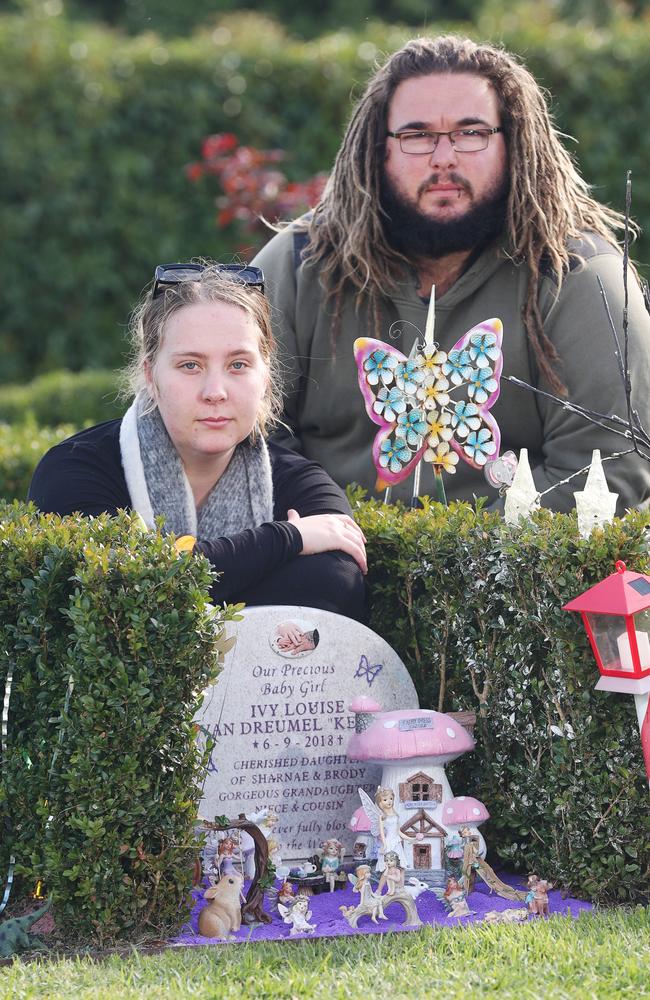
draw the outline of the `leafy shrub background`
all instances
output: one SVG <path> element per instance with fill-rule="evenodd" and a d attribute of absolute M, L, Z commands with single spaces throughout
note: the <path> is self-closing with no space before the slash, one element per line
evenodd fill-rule
<path fill-rule="evenodd" d="M 382 0 L 360 0 L 352 7 L 344 0 L 321 0 L 317 7 L 296 4 L 294 0 L 265 0 L 265 13 L 278 19 L 292 33 L 304 37 L 314 37 L 342 26 L 361 28 L 370 20 L 381 20 L 387 23 L 401 23 L 422 31 L 433 22 L 448 19 L 475 22 L 483 17 L 486 11 L 502 12 L 507 6 L 514 6 L 507 0 Z M 165 36 L 181 35 L 196 27 L 214 22 L 217 16 L 229 12 L 258 9 L 255 0 L 205 0 L 199 5 L 183 8 L 173 0 L 65 0 L 65 10 L 76 19 L 101 20 L 133 33 L 152 30 Z M 648 0 L 553 0 L 552 9 L 556 17 L 605 25 L 622 15 L 641 15 L 648 7 Z M 8 10 L 19 11 L 44 9 L 44 0 L 4 0 Z M 63 0 L 53 0 L 63 8 Z"/>
<path fill-rule="evenodd" d="M 71 425 L 40 428 L 32 420 L 14 425 L 0 423 L 0 498 L 7 500 L 22 500 L 26 498 L 33 472 L 39 460 L 49 449 L 75 432 L 77 428 Z"/>
<path fill-rule="evenodd" d="M 14 903 L 41 879 L 55 900 L 57 928 L 66 934 L 103 943 L 116 937 L 168 932 L 186 917 L 185 896 L 190 887 L 193 858 L 192 835 L 200 793 L 201 761 L 192 720 L 200 690 L 217 675 L 222 626 L 229 613 L 209 612 L 206 600 L 212 572 L 203 558 L 178 557 L 169 540 L 154 533 L 141 533 L 129 516 L 92 519 L 44 516 L 18 505 L 0 508 L 0 691 L 4 692 L 7 672 L 13 670 L 7 745 L 0 782 L 0 871 L 5 875 L 10 852 L 17 857 Z"/>
<path fill-rule="evenodd" d="M 4 135 L 0 148 L 0 220 L 6 252 L 3 264 L 3 312 L 0 321 L 0 381 L 15 381 L 53 368 L 120 367 L 124 352 L 123 329 L 129 310 L 158 262 L 206 254 L 230 260 L 237 241 L 232 230 L 215 230 L 214 190 L 208 182 L 190 185 L 183 168 L 197 159 L 204 136 L 223 131 L 235 132 L 243 144 L 287 150 L 291 157 L 284 166 L 291 179 L 303 179 L 331 166 L 350 107 L 350 95 L 360 92 L 376 58 L 400 45 L 414 30 L 368 22 L 358 31 L 343 29 L 306 43 L 287 36 L 281 25 L 253 14 L 227 15 L 192 36 L 165 38 L 151 32 L 130 37 L 97 22 L 77 22 L 46 14 L 58 4 L 20 3 L 26 15 L 0 15 L 0 89 Z M 509 5 L 505 13 L 487 2 L 473 25 L 455 25 L 480 37 L 498 40 L 520 55 L 552 94 L 560 128 L 580 139 L 573 149 L 599 198 L 621 208 L 626 167 L 634 172 L 634 213 L 647 228 L 650 221 L 650 189 L 642 183 L 650 150 L 650 136 L 644 127 L 650 99 L 650 21 L 612 16 L 601 25 L 588 20 L 569 23 L 555 20 L 557 5 Z M 636 258 L 648 259 L 648 241 L 639 242 Z M 426 21 L 427 31 L 450 26 Z"/>
<path fill-rule="evenodd" d="M 11 423 L 20 423 L 32 420 L 40 427 L 52 427 L 66 423 L 79 428 L 95 423 L 121 416 L 127 407 L 118 397 L 118 373 L 102 370 L 91 370 L 75 373 L 63 370 L 50 372 L 34 379 L 29 383 L 3 386 L 0 396 L 0 421 Z"/>
<path fill-rule="evenodd" d="M 4 386 L 0 393 L 0 497 L 8 500 L 25 499 L 34 469 L 45 452 L 83 427 L 122 415 L 127 405 L 117 397 L 118 374 L 113 371 L 91 370 L 82 372 L 56 371 L 38 377 L 29 383 Z"/>
<path fill-rule="evenodd" d="M 357 502 L 355 515 L 368 540 L 371 627 L 397 649 L 413 677 L 423 706 L 445 711 L 467 709 L 477 711 L 477 752 L 453 764 L 456 782 L 487 803 L 492 817 L 485 834 L 491 851 L 521 873 L 537 871 L 577 894 L 602 901 L 647 900 L 650 883 L 650 817 L 647 786 L 633 697 L 594 691 L 598 671 L 579 616 L 562 611 L 562 605 L 614 571 L 617 558 L 639 572 L 648 572 L 647 535 L 650 513 L 632 513 L 581 541 L 575 516 L 541 511 L 520 528 L 506 525 L 498 515 L 457 503 L 446 509 L 435 503 L 415 513 L 369 501 Z"/>

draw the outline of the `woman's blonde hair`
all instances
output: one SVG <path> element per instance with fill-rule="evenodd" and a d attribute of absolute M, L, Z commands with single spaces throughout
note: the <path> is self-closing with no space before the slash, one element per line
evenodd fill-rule
<path fill-rule="evenodd" d="M 185 306 L 221 302 L 236 306 L 249 316 L 259 330 L 259 350 L 268 370 L 267 388 L 257 418 L 256 429 L 265 437 L 278 421 L 282 406 L 282 395 L 275 339 L 272 332 L 269 303 L 260 289 L 245 283 L 220 269 L 220 264 L 208 261 L 195 280 L 187 280 L 168 285 L 154 298 L 152 285 L 144 294 L 130 317 L 129 332 L 131 343 L 131 359 L 122 376 L 123 394 L 130 398 L 142 390 L 148 391 L 145 375 L 145 363 L 153 370 L 162 345 L 168 319 Z M 150 411 L 156 405 L 150 394 Z"/>

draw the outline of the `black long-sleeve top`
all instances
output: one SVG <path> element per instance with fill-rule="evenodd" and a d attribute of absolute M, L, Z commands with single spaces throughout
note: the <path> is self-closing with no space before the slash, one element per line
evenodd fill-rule
<path fill-rule="evenodd" d="M 362 575 L 356 563 L 349 555 L 336 551 L 301 557 L 302 539 L 298 528 L 286 520 L 288 510 L 293 507 L 302 516 L 329 513 L 350 514 L 350 508 L 344 493 L 320 466 L 287 449 L 270 442 L 268 446 L 272 470 L 274 509 L 274 521 L 225 537 L 197 540 L 197 549 L 207 557 L 220 575 L 211 592 L 215 602 L 244 602 L 249 605 L 287 604 L 322 608 L 360 620 L 364 619 L 365 589 Z M 121 420 L 113 420 L 82 431 L 52 448 L 41 460 L 34 473 L 28 495 L 41 511 L 66 515 L 77 512 L 90 516 L 130 509 L 131 503 L 121 462 L 119 439 Z"/>

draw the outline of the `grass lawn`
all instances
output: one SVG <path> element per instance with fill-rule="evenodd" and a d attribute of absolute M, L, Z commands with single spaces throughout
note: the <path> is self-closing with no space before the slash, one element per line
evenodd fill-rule
<path fill-rule="evenodd" d="M 419 932 L 367 937 L 168 950 L 160 954 L 145 956 L 134 951 L 123 957 L 114 955 L 99 961 L 83 958 L 15 964 L 0 968 L 0 997 L 47 1000 L 94 997 L 109 1000 L 136 998 L 219 998 L 237 1000 L 241 997 L 334 1000 L 351 997 L 414 1000 L 421 997 L 470 998 L 492 994 L 504 998 L 633 998 L 650 997 L 650 908 L 637 908 L 633 911 L 613 910 L 582 915 L 577 921 L 562 917 L 532 921 L 524 925 L 488 926 L 477 924 L 463 928 L 435 929 L 428 926 Z"/>

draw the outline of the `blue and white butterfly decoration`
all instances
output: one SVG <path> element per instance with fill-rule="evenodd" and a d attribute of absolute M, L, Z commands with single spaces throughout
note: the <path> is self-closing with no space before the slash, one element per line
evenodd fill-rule
<path fill-rule="evenodd" d="M 499 396 L 503 360 L 501 351 L 502 325 L 499 319 L 486 320 L 472 328 L 460 338 L 448 353 L 440 350 L 434 340 L 435 292 L 432 288 L 423 346 L 417 342 L 408 358 L 385 342 L 361 337 L 353 343 L 359 381 L 368 415 L 380 428 L 373 441 L 373 460 L 378 473 L 377 489 L 382 490 L 407 478 L 423 460 L 432 464 L 443 496 L 441 472 L 453 474 L 460 457 L 475 469 L 485 469 L 499 457 L 500 429 L 490 410 Z"/>

